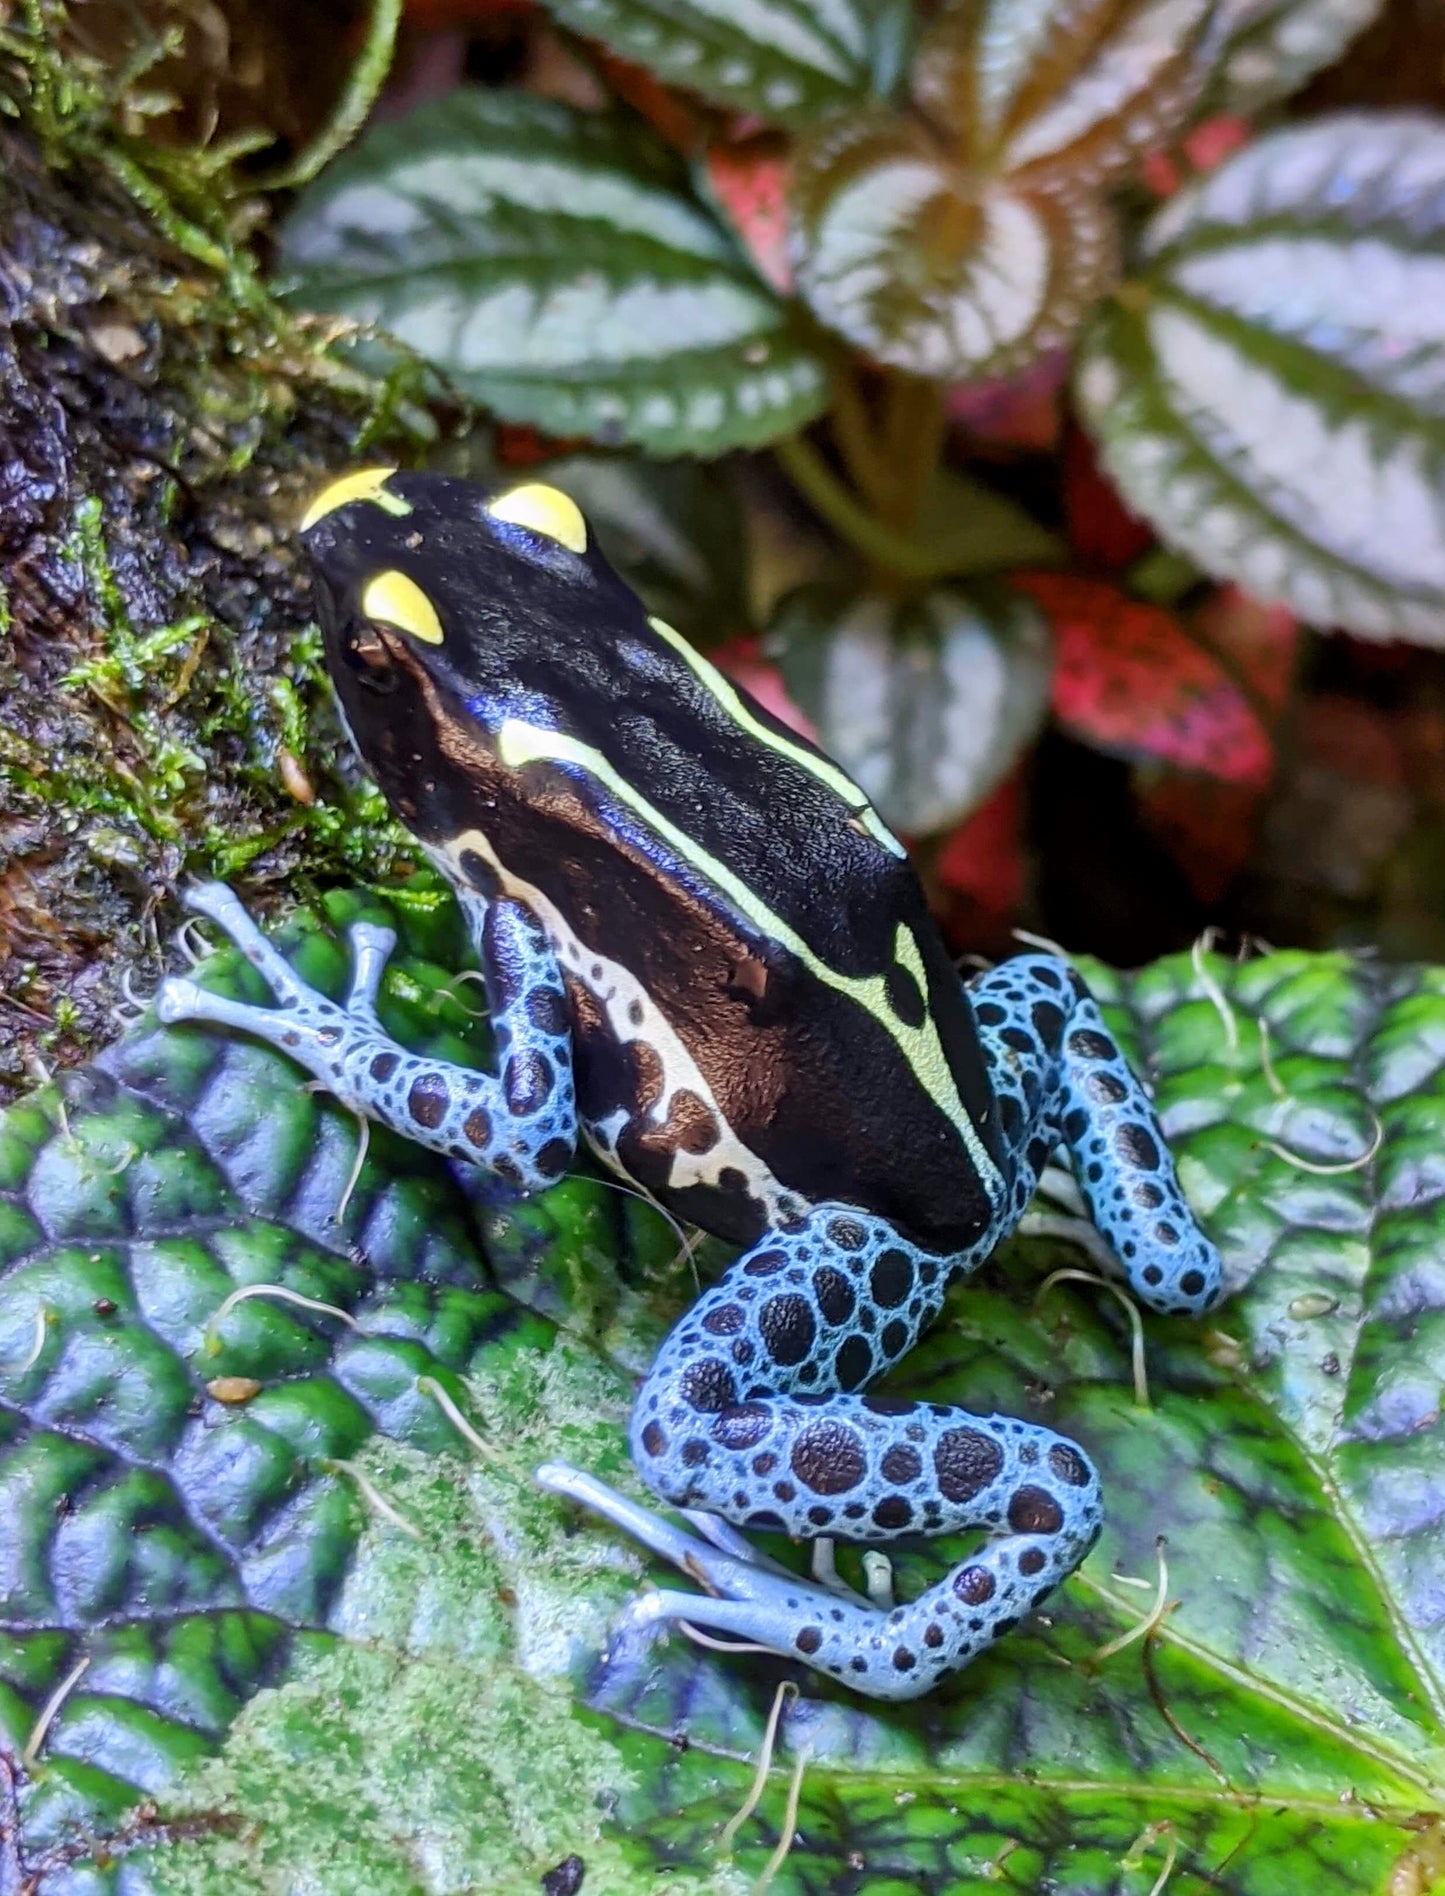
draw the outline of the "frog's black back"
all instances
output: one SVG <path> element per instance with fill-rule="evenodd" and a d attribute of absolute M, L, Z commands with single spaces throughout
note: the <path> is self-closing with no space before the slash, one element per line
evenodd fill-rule
<path fill-rule="evenodd" d="M 692 1090 L 670 1087 L 657 1046 L 615 1032 L 599 996 L 609 964 L 629 972 L 685 1047 L 725 1123 L 782 1187 L 811 1202 L 841 1198 L 887 1215 L 921 1242 L 945 1249 L 968 1242 L 987 1224 L 1000 1144 L 967 996 L 933 925 L 913 869 L 812 766 L 821 753 L 688 662 L 591 546 L 583 556 L 487 516 L 479 489 L 438 476 L 401 474 L 387 484 L 412 510 L 401 518 L 360 500 L 325 518 L 309 535 L 333 675 L 352 734 L 391 803 L 422 841 L 478 886 L 533 890 L 584 951 L 564 962 L 577 1025 L 579 1105 L 588 1122 L 618 1124 L 617 1162 L 683 1216 L 741 1242 L 758 1235 L 766 1210 L 746 1176 L 728 1167 L 713 1182 L 672 1189 L 674 1147 L 704 1157 L 710 1133 Z M 437 645 L 398 641 L 385 689 L 347 658 L 347 632 L 367 577 L 383 568 L 403 570 L 434 604 L 445 635 Z"/>

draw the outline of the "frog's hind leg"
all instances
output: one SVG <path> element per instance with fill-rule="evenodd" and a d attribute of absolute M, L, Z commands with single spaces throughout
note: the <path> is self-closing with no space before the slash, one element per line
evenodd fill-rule
<path fill-rule="evenodd" d="M 1179 1187 L 1163 1132 L 1143 1087 L 1125 1061 L 1083 979 L 1066 962 L 1048 955 L 1030 954 L 1010 959 L 973 982 L 969 995 L 997 1096 L 1004 1135 L 1015 1158 L 1013 1214 L 1021 1214 L 1054 1147 L 1062 1139 L 1093 1220 L 1112 1248 L 1132 1290 L 1147 1306 L 1163 1312 L 1202 1314 L 1219 1298 L 1222 1273 L 1218 1251 L 1198 1228 Z"/>
<path fill-rule="evenodd" d="M 376 998 L 394 938 L 390 930 L 359 922 L 349 932 L 354 970 L 347 1001 L 339 1006 L 309 986 L 257 928 L 231 890 L 219 883 L 190 890 L 186 905 L 217 923 L 265 979 L 279 1005 L 257 1007 L 208 992 L 191 979 L 172 977 L 162 983 L 155 1005 L 162 1022 L 200 1021 L 246 1032 L 283 1051 L 325 1085 L 348 1109 L 388 1126 L 411 1141 L 485 1167 L 522 1191 L 540 1189 L 558 1179 L 573 1159 L 577 1129 L 568 1003 L 559 966 L 542 926 L 524 906 L 498 899 L 470 916 L 488 993 L 499 1070 L 496 1076 L 412 1053 L 387 1035 L 376 1014 Z"/>
<path fill-rule="evenodd" d="M 635 1620 L 674 1618 L 731 1633 L 800 1659 L 866 1693 L 889 1698 L 913 1698 L 1007 1632 L 1080 1562 L 1097 1534 L 1100 1516 L 1098 1481 L 1078 1447 L 1048 1430 L 1016 1419 L 858 1394 L 859 1386 L 901 1358 L 939 1308 L 949 1270 L 970 1268 L 979 1257 L 940 1258 L 903 1241 L 891 1225 L 849 1206 L 820 1206 L 794 1228 L 771 1233 L 707 1292 L 666 1340 L 633 1412 L 631 1450 L 645 1481 L 676 1507 L 708 1510 L 742 1527 L 873 1543 L 982 1528 L 990 1537 L 970 1559 L 912 1603 L 888 1609 L 746 1563 L 732 1550 L 685 1538 L 595 1482 L 552 1466 L 543 1483 L 584 1500 L 681 1566 L 711 1597 L 664 1591 L 639 1603 Z"/>

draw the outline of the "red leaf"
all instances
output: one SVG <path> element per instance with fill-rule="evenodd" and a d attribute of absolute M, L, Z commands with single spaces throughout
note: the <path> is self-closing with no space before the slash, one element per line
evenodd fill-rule
<path fill-rule="evenodd" d="M 1223 113 L 1204 120 L 1190 130 L 1183 142 L 1183 150 L 1198 175 L 1210 172 L 1250 141 L 1254 131 L 1248 119 L 1235 114 Z"/>
<path fill-rule="evenodd" d="M 1053 696 L 1055 715 L 1066 730 L 1097 749 L 1136 758 L 1151 758 L 1228 782 L 1259 785 L 1272 773 L 1272 749 L 1257 712 L 1216 658 L 1192 638 L 1176 617 L 1162 608 L 1132 600 L 1105 582 L 1059 574 L 1033 573 L 1016 576 L 1014 583 L 1036 601 L 1053 622 L 1058 651 Z"/>
<path fill-rule="evenodd" d="M 495 442 L 498 461 L 506 468 L 524 469 L 590 445 L 580 438 L 561 439 L 549 436 L 529 424 L 499 423 L 496 428 Z"/>
<path fill-rule="evenodd" d="M 1157 148 L 1146 154 L 1141 165 L 1141 174 L 1146 187 L 1161 198 L 1170 197 L 1192 178 L 1209 173 L 1250 140 L 1253 130 L 1248 120 L 1233 114 L 1219 114 L 1201 122 L 1176 146 Z"/>
<path fill-rule="evenodd" d="M 535 10 L 530 0 L 405 0 L 404 10 L 407 27 L 417 34 L 454 31 L 458 29 L 478 29 L 499 24 L 520 24 L 532 16 Z M 402 70 L 401 79 L 403 89 L 409 85 L 411 75 Z M 455 50 L 459 66 L 465 47 L 460 45 Z M 459 71 L 450 82 L 454 86 L 460 77 Z M 361 34 L 357 32 L 355 39 L 358 51 Z M 407 104 L 413 103 L 408 93 Z M 391 101 L 389 87 L 388 106 Z"/>
<path fill-rule="evenodd" d="M 955 385 L 948 392 L 947 405 L 950 418 L 961 423 L 979 441 L 994 447 L 1047 451 L 1056 449 L 1063 424 L 1063 392 L 1070 361 L 1069 352 L 1061 350 L 1048 354 L 1015 377 Z"/>
<path fill-rule="evenodd" d="M 1082 557 L 1115 572 L 1128 566 L 1152 546 L 1155 538 L 1149 526 L 1128 511 L 1114 487 L 1101 470 L 1090 439 L 1078 425 L 1071 425 L 1066 438 L 1064 457 L 1064 501 L 1069 538 Z"/>
<path fill-rule="evenodd" d="M 1322 693 L 1303 705 L 1300 717 L 1300 751 L 1306 759 L 1341 779 L 1402 792 L 1408 789 L 1407 763 L 1403 746 L 1404 722 L 1377 707 L 1339 693 Z"/>
<path fill-rule="evenodd" d="M 781 133 L 766 131 L 714 146 L 707 153 L 706 166 L 710 188 L 718 208 L 742 242 L 759 274 L 782 296 L 792 295 L 793 276 L 788 247 L 789 140 Z"/>

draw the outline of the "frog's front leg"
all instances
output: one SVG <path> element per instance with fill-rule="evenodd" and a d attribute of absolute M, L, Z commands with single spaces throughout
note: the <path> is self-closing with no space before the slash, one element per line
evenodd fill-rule
<path fill-rule="evenodd" d="M 885 1609 L 752 1566 L 660 1524 L 587 1477 L 556 1465 L 539 1472 L 543 1484 L 598 1508 L 681 1566 L 715 1597 L 667 1591 L 646 1595 L 632 1611 L 633 1622 L 676 1618 L 759 1642 L 874 1696 L 901 1699 L 920 1695 L 1007 1632 L 1083 1559 L 1099 1529 L 1098 1479 L 1077 1446 L 1047 1429 L 1011 1418 L 853 1393 L 901 1359 L 939 1308 L 949 1273 L 972 1268 L 993 1244 L 992 1230 L 964 1257 L 947 1259 L 919 1250 L 881 1218 L 838 1204 L 817 1208 L 794 1229 L 770 1233 L 701 1298 L 666 1341 L 633 1411 L 631 1452 L 648 1485 L 678 1507 L 709 1510 L 745 1527 L 877 1543 L 984 1528 L 989 1537 L 973 1555 L 911 1603 Z"/>
<path fill-rule="evenodd" d="M 560 970 L 545 931 L 528 909 L 512 900 L 495 900 L 471 917 L 491 1010 L 498 1071 L 495 1076 L 412 1053 L 387 1035 L 375 1012 L 376 994 L 395 939 L 391 931 L 361 922 L 350 929 L 354 976 L 345 1005 L 339 1006 L 309 986 L 252 923 L 238 899 L 224 884 L 207 884 L 188 892 L 186 905 L 217 922 L 267 982 L 279 1004 L 274 1007 L 253 1006 L 207 992 L 190 979 L 169 977 L 157 992 L 156 1013 L 163 1022 L 201 1021 L 244 1031 L 285 1052 L 325 1085 L 343 1105 L 429 1148 L 484 1166 L 521 1190 L 538 1190 L 556 1181 L 571 1163 L 577 1133 L 569 1007 Z"/>

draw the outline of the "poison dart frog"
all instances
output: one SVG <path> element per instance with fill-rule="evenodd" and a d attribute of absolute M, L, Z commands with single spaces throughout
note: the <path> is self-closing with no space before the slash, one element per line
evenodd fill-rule
<path fill-rule="evenodd" d="M 575 1469 L 549 1463 L 537 1481 L 607 1517 L 708 1590 L 647 1592 L 629 1611 L 633 1626 L 676 1620 L 758 1644 L 883 1700 L 917 1697 L 999 1639 L 1080 1564 L 1101 1526 L 1100 1481 L 1082 1449 L 1045 1426 L 869 1393 L 938 1313 L 949 1280 L 973 1272 L 1018 1221 L 1059 1145 L 1133 1295 L 1156 1311 L 1204 1313 L 1220 1293 L 1220 1258 L 1187 1209 L 1150 1102 L 1073 967 L 1045 953 L 1024 953 L 964 984 L 936 931 L 904 847 L 840 766 L 758 705 L 642 603 L 608 564 L 573 501 L 537 481 L 496 494 L 439 474 L 368 468 L 333 481 L 302 520 L 330 672 L 351 738 L 394 809 L 455 888 L 485 977 L 497 1048 L 494 1074 L 417 1056 L 386 1036 L 374 1007 L 392 935 L 367 923 L 352 929 L 353 984 L 342 1007 L 303 984 L 221 884 L 193 891 L 190 905 L 219 924 L 264 975 L 279 1006 L 244 1006 L 172 977 L 157 995 L 162 1019 L 216 1022 L 281 1047 L 351 1110 L 531 1193 L 561 1178 L 581 1138 L 602 1162 L 679 1217 L 741 1247 L 739 1257 L 669 1334 L 636 1400 L 629 1442 L 642 1481 L 689 1520 L 685 1530 Z M 910 1603 L 863 1598 L 820 1567 L 807 1582 L 757 1552 L 739 1529 L 869 1544 L 982 1529 L 980 1547 Z"/>

